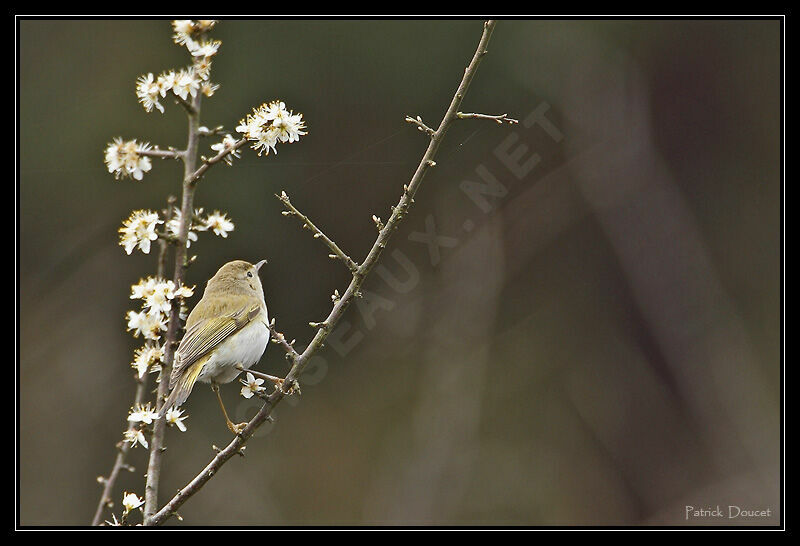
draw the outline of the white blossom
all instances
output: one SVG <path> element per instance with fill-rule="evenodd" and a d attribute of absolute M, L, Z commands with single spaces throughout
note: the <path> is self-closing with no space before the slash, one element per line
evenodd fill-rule
<path fill-rule="evenodd" d="M 165 227 L 167 234 L 177 238 L 179 233 L 182 216 L 182 211 L 178 207 L 174 207 L 172 216 L 168 222 L 166 222 Z M 187 235 L 187 240 L 186 245 L 189 249 L 191 243 L 198 240 L 196 230 L 205 231 L 206 228 L 204 224 L 197 224 L 193 218 L 191 221 Z M 202 214 L 202 209 L 196 209 L 194 213 L 195 216 Z"/>
<path fill-rule="evenodd" d="M 237 141 L 232 135 L 226 134 L 222 141 L 219 143 L 211 145 L 211 149 L 218 153 L 218 154 L 222 152 L 233 148 Z M 240 158 L 240 151 L 236 149 L 227 154 L 223 159 L 226 164 L 231 165 L 234 158 Z"/>
<path fill-rule="evenodd" d="M 247 371 L 246 377 L 246 381 L 240 379 L 240 382 L 244 385 L 241 390 L 241 395 L 245 398 L 249 399 L 256 393 L 264 391 L 266 389 L 262 385 L 265 379 L 257 378 L 251 373 Z"/>
<path fill-rule="evenodd" d="M 220 87 L 219 84 L 214 84 L 208 81 L 203 81 L 200 89 L 204 96 L 209 97 L 213 96 L 216 91 Z"/>
<path fill-rule="evenodd" d="M 206 32 L 212 29 L 216 24 L 218 20 L 199 20 L 194 24 L 199 32 Z"/>
<path fill-rule="evenodd" d="M 157 239 L 156 226 L 163 223 L 159 218 L 158 214 L 149 210 L 138 210 L 131 213 L 128 219 L 123 222 L 123 226 L 117 230 L 121 233 L 119 244 L 124 247 L 127 254 L 130 255 L 134 248 L 138 247 L 144 254 L 149 254 L 151 242 Z"/>
<path fill-rule="evenodd" d="M 131 493 L 125 492 L 123 498 L 122 504 L 124 508 L 124 513 L 126 514 L 135 509 L 140 507 L 144 504 L 144 500 L 136 495 L 135 493 Z"/>
<path fill-rule="evenodd" d="M 160 339 L 161 332 L 167 330 L 167 321 L 161 314 L 150 314 L 144 311 L 139 312 L 129 311 L 126 316 L 128 321 L 127 328 L 130 332 L 131 329 L 135 338 L 141 335 L 146 339 L 156 340 Z"/>
<path fill-rule="evenodd" d="M 109 173 L 114 174 L 116 179 L 127 177 L 139 180 L 143 179 L 143 174 L 151 170 L 152 166 L 150 158 L 141 154 L 151 149 L 150 143 L 139 143 L 135 140 L 127 141 L 123 141 L 121 137 L 116 137 L 113 142 L 108 145 L 105 151 L 105 162 Z"/>
<path fill-rule="evenodd" d="M 301 114 L 295 114 L 291 111 L 286 110 L 286 104 L 281 101 L 273 101 L 269 103 L 265 103 L 255 110 L 244 119 L 240 121 L 236 130 L 253 143 L 250 146 L 260 154 L 268 155 L 270 150 L 276 153 L 276 144 L 281 143 L 289 143 L 298 141 L 301 136 L 307 134 L 305 130 L 306 126 Z"/>
<path fill-rule="evenodd" d="M 200 43 L 192 41 L 191 43 L 187 42 L 187 47 L 192 55 L 193 57 L 208 58 L 214 56 L 217 52 L 220 45 L 221 45 L 221 41 L 217 40 L 205 40 Z"/>
<path fill-rule="evenodd" d="M 193 65 L 199 78 L 203 80 L 203 85 L 208 84 L 207 80 L 209 79 L 212 62 L 211 57 L 201 57 L 195 59 Z M 202 86 L 200 91 L 203 91 L 206 96 L 210 96 L 214 93 L 208 94 Z M 214 90 L 220 86 L 214 85 Z"/>
<path fill-rule="evenodd" d="M 173 71 L 161 73 L 156 81 L 161 97 L 166 97 L 167 93 L 172 91 L 177 79 L 177 74 Z"/>
<path fill-rule="evenodd" d="M 189 67 L 180 71 L 177 76 L 172 88 L 173 93 L 185 101 L 190 95 L 193 99 L 196 95 L 200 88 L 200 79 L 193 68 Z"/>
<path fill-rule="evenodd" d="M 136 350 L 134 354 L 134 359 L 131 365 L 131 367 L 137 370 L 140 379 L 151 369 L 157 369 L 164 358 L 164 348 L 156 345 L 154 346 L 145 346 Z"/>
<path fill-rule="evenodd" d="M 234 230 L 234 224 L 228 219 L 226 214 L 216 211 L 212 214 L 208 215 L 205 222 L 206 229 L 210 229 L 217 235 L 227 239 L 227 233 Z"/>
<path fill-rule="evenodd" d="M 172 25 L 174 33 L 173 38 L 174 42 L 180 45 L 184 45 L 187 39 L 190 39 L 191 35 L 195 32 L 195 25 L 193 20 L 173 20 Z"/>
<path fill-rule="evenodd" d="M 153 421 L 158 419 L 158 413 L 152 410 L 149 402 L 144 406 L 138 404 L 131 412 L 128 417 L 128 421 L 133 422 L 140 422 L 146 424 L 152 424 Z"/>
<path fill-rule="evenodd" d="M 124 436 L 124 441 L 131 444 L 131 447 L 134 447 L 138 444 L 142 445 L 145 449 L 150 448 L 142 430 L 134 429 L 125 431 Z"/>
<path fill-rule="evenodd" d="M 146 299 L 151 293 L 155 291 L 155 288 L 159 281 L 159 279 L 154 277 L 147 277 L 146 279 L 142 279 L 136 284 L 131 286 L 131 292 L 130 299 Z"/>
<path fill-rule="evenodd" d="M 161 90 L 159 84 L 155 81 L 152 72 L 141 76 L 137 79 L 136 93 L 139 101 L 143 106 L 147 112 L 151 112 L 154 107 L 158 109 L 162 113 L 164 113 L 164 108 L 158 100 Z"/>
<path fill-rule="evenodd" d="M 130 299 L 139 299 L 143 300 L 143 308 L 151 315 L 163 315 L 165 319 L 172 310 L 172 304 L 175 299 L 182 299 L 192 297 L 194 292 L 194 287 L 190 287 L 185 285 L 177 285 L 171 280 L 160 279 L 160 278 L 149 277 L 146 279 L 142 279 L 136 284 L 131 286 L 131 294 Z"/>
<path fill-rule="evenodd" d="M 175 407 L 171 407 L 165 414 L 167 424 L 171 425 L 175 425 L 181 432 L 185 432 L 187 429 L 183 421 L 189 416 L 182 416 L 183 411 Z"/>
<path fill-rule="evenodd" d="M 205 33 L 213 28 L 216 24 L 216 20 L 200 20 L 196 21 L 190 20 L 172 20 L 173 36 L 173 40 L 176 44 L 189 46 L 194 40 L 194 38 Z"/>

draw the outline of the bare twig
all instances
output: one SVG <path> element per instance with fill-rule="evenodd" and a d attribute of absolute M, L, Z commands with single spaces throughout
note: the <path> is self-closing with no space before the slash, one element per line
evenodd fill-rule
<path fill-rule="evenodd" d="M 165 159 L 181 159 L 184 153 L 183 151 L 177 150 L 171 148 L 168 150 L 161 150 L 157 148 L 155 148 L 148 150 L 144 150 L 138 151 L 139 155 L 156 158 Z"/>
<path fill-rule="evenodd" d="M 482 58 L 487 52 L 486 48 L 496 23 L 491 20 L 484 23 L 483 31 L 478 47 L 438 128 L 431 136 L 430 142 L 411 180 L 405 187 L 399 202 L 393 209 L 392 215 L 380 231 L 366 258 L 353 274 L 352 279 L 345 292 L 336 302 L 328 317 L 322 322 L 311 342 L 301 354 L 293 358 L 292 368 L 284 379 L 283 386 L 271 394 L 257 413 L 245 427 L 228 445 L 217 453 L 211 462 L 157 512 L 147 519 L 148 525 L 159 525 L 174 515 L 181 506 L 204 486 L 229 459 L 238 453 L 260 425 L 271 419 L 271 413 L 275 407 L 289 392 L 283 389 L 293 386 L 316 351 L 322 346 L 333 327 L 340 320 L 348 306 L 357 295 L 364 280 L 378 260 L 392 234 L 405 217 L 416 193 L 428 169 L 435 165 L 434 158 L 448 129 L 457 116 L 458 109 L 468 89 Z"/>
<path fill-rule="evenodd" d="M 410 116 L 406 116 L 405 119 L 406 122 L 411 123 L 417 126 L 418 130 L 427 134 L 432 137 L 435 135 L 436 131 L 425 124 L 420 116 L 414 118 Z"/>
<path fill-rule="evenodd" d="M 271 333 L 271 341 L 282 346 L 288 357 L 292 362 L 300 355 L 293 347 L 294 341 L 290 342 L 287 341 L 283 333 L 279 332 L 275 329 L 275 319 L 273 318 L 268 325 L 268 327 Z"/>
<path fill-rule="evenodd" d="M 211 129 L 204 127 L 199 127 L 199 135 L 202 137 L 206 137 L 215 136 L 220 134 L 224 134 L 229 135 L 227 134 L 231 134 L 223 128 L 225 127 L 221 125 Z"/>
<path fill-rule="evenodd" d="M 355 274 L 359 270 L 359 265 L 355 262 L 345 253 L 341 250 L 339 246 L 321 231 L 307 216 L 302 213 L 291 203 L 289 198 L 286 193 L 282 191 L 281 194 L 276 196 L 284 205 L 288 209 L 282 214 L 296 216 L 303 222 L 303 228 L 308 229 L 313 232 L 313 237 L 320 239 L 327 245 L 332 252 L 329 257 L 343 261 L 350 271 Z"/>
<path fill-rule="evenodd" d="M 494 121 L 499 124 L 507 123 L 511 125 L 518 124 L 519 122 L 518 120 L 508 117 L 507 114 L 494 115 L 490 115 L 477 113 L 467 113 L 459 112 L 455 115 L 457 115 L 458 119 L 476 119 L 489 120 Z"/>

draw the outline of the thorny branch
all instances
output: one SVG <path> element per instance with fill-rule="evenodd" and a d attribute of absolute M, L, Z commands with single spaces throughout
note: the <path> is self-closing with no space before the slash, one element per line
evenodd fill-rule
<path fill-rule="evenodd" d="M 293 362 L 300 356 L 294 348 L 294 339 L 290 342 L 287 341 L 283 333 L 279 332 L 275 329 L 275 319 L 273 318 L 268 325 L 271 334 L 270 339 L 273 343 L 280 344 L 287 354 L 287 358 Z"/>
<path fill-rule="evenodd" d="M 329 248 L 333 253 L 328 255 L 332 259 L 341 259 L 352 273 L 357 273 L 359 266 L 345 253 L 341 250 L 339 246 L 321 231 L 307 216 L 302 213 L 293 205 L 285 192 L 281 192 L 281 194 L 276 196 L 284 205 L 288 209 L 281 214 L 297 216 L 303 223 L 302 228 L 312 230 L 314 238 L 321 239 Z"/>
<path fill-rule="evenodd" d="M 382 253 L 393 233 L 404 219 L 427 171 L 436 164 L 434 158 L 449 127 L 458 118 L 458 110 L 482 59 L 487 52 L 487 45 L 497 22 L 491 20 L 484 23 L 481 39 L 444 116 L 438 128 L 430 132 L 423 129 L 430 137 L 430 142 L 410 181 L 404 188 L 404 192 L 385 225 L 380 225 L 378 236 L 363 262 L 352 271 L 352 278 L 343 295 L 336 299 L 332 311 L 322 323 L 311 323 L 317 327 L 317 332 L 311 342 L 302 353 L 298 354 L 290 344 L 281 343 L 289 356 L 292 366 L 281 387 L 275 389 L 265 400 L 264 404 L 243 430 L 225 448 L 218 450 L 213 459 L 157 512 L 147 516 L 145 525 L 160 525 L 173 516 L 184 503 L 204 486 L 231 457 L 241 453 L 247 442 L 264 422 L 272 420 L 271 413 L 278 403 L 287 395 L 316 351 L 322 347 L 331 330 L 338 322 L 353 299 L 359 295 L 362 284 Z M 421 128 L 426 127 L 420 119 L 406 117 Z M 315 234 L 322 232 L 314 229 L 304 216 L 300 217 Z M 486 119 L 490 116 L 476 114 L 476 118 Z M 289 200 L 278 196 L 285 205 Z M 270 329 L 275 335 L 274 324 Z M 338 251 L 333 252 L 340 258 Z M 190 217 L 185 213 L 184 218 Z"/>

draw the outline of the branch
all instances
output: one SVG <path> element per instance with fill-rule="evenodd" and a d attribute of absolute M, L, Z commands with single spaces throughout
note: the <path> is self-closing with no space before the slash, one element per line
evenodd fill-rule
<path fill-rule="evenodd" d="M 187 174 L 185 178 L 184 183 L 193 187 L 211 166 L 222 161 L 229 155 L 237 150 L 246 144 L 247 140 L 243 137 L 230 147 L 223 150 L 211 158 L 202 158 L 203 164 L 193 172 Z"/>
<path fill-rule="evenodd" d="M 186 244 L 194 210 L 193 204 L 195 185 L 189 181 L 196 168 L 199 139 L 199 113 L 202 94 L 198 93 L 193 101 L 191 110 L 187 109 L 189 124 L 186 150 L 181 157 L 184 163 L 184 178 L 181 209 L 181 219 L 177 236 L 178 242 L 175 246 L 175 254 L 173 282 L 178 286 L 184 285 L 185 270 L 188 264 Z M 145 488 L 144 525 L 149 525 L 150 517 L 156 512 L 158 505 L 158 489 L 160 480 L 161 458 L 165 449 L 163 445 L 166 426 L 166 419 L 156 419 L 153 424 Z M 180 305 L 172 305 L 164 346 L 164 359 L 156 399 L 156 412 L 161 409 L 169 390 L 169 380 L 180 327 Z"/>
<path fill-rule="evenodd" d="M 121 469 L 134 470 L 125 461 L 131 446 L 130 443 L 123 441 L 117 444 L 118 452 L 113 465 L 112 469 L 107 478 L 102 476 L 98 476 L 98 482 L 103 484 L 103 490 L 94 515 L 91 525 L 96 527 L 102 523 L 103 512 L 104 508 L 112 506 L 112 492 L 117 478 Z M 141 379 L 137 379 L 137 386 L 134 398 L 134 407 L 141 404 L 144 400 L 147 389 L 147 380 L 149 374 L 145 374 Z M 128 423 L 127 432 L 135 428 L 134 423 Z"/>
<path fill-rule="evenodd" d="M 354 275 L 359 269 L 358 264 L 342 251 L 337 244 L 328 237 L 306 216 L 293 206 L 286 193 L 282 191 L 281 194 L 276 196 L 284 205 L 288 210 L 283 212 L 284 215 L 293 215 L 298 217 L 303 223 L 303 228 L 311 230 L 314 233 L 313 237 L 320 239 L 327 245 L 332 252 L 329 256 L 332 259 L 341 259 Z"/>
<path fill-rule="evenodd" d="M 519 122 L 518 120 L 508 117 L 507 114 L 494 115 L 490 115 L 477 113 L 469 113 L 457 112 L 458 119 L 476 119 L 489 120 L 494 121 L 499 124 L 507 123 L 511 125 L 518 124 Z"/>
<path fill-rule="evenodd" d="M 168 150 L 161 150 L 157 148 L 148 150 L 140 151 L 139 150 L 138 154 L 144 156 L 163 159 L 181 159 L 185 152 L 171 148 Z"/>
<path fill-rule="evenodd" d="M 103 482 L 103 490 L 91 526 L 97 526 L 101 524 L 103 509 L 112 503 L 111 496 L 117 478 L 121 469 L 133 471 L 133 467 L 126 464 L 126 458 L 131 446 L 128 442 L 122 442 L 118 447 L 118 452 L 111 471 L 107 478 L 101 476 L 97 478 Z M 133 408 L 142 405 L 146 396 L 149 373 L 145 373 L 140 379 L 137 375 L 137 386 L 134 397 Z M 165 241 L 160 241 L 160 245 L 157 266 L 157 278 L 163 278 L 166 267 L 166 256 L 168 247 Z M 169 221 L 174 202 L 174 196 L 168 196 L 166 221 Z M 137 425 L 129 421 L 127 431 L 132 431 Z"/>
<path fill-rule="evenodd" d="M 294 340 L 288 342 L 283 334 L 279 332 L 275 329 L 275 319 L 273 318 L 268 325 L 271 335 L 270 340 L 274 343 L 281 345 L 287 354 L 287 358 L 291 360 L 293 364 L 300 354 L 293 348 Z"/>
<path fill-rule="evenodd" d="M 206 127 L 199 127 L 199 137 L 209 137 L 218 135 L 223 134 L 230 134 L 228 131 L 224 130 L 224 126 L 221 125 L 214 128 L 215 129 L 210 129 Z"/>
<path fill-rule="evenodd" d="M 184 108 L 189 116 L 195 116 L 199 113 L 197 108 L 195 104 L 184 99 L 177 95 L 173 94 L 172 97 L 174 100 Z M 197 102 L 195 97 L 193 102 Z M 199 96 L 200 92 L 196 95 Z"/>
<path fill-rule="evenodd" d="M 410 116 L 406 116 L 405 121 L 413 124 L 417 125 L 418 130 L 427 134 L 432 137 L 435 135 L 436 131 L 429 127 L 423 122 L 421 117 L 417 116 L 415 119 Z"/>
<path fill-rule="evenodd" d="M 392 215 L 380 231 L 365 260 L 353 274 L 351 282 L 326 319 L 320 326 L 311 342 L 302 353 L 293 359 L 293 366 L 284 379 L 282 388 L 277 389 L 268 397 L 258 412 L 242 431 L 223 449 L 218 452 L 211 462 L 157 512 L 147 519 L 149 525 L 159 525 L 174 515 L 181 506 L 204 486 L 229 459 L 236 455 L 264 422 L 272 419 L 270 414 L 278 403 L 291 391 L 283 391 L 293 386 L 316 351 L 321 348 L 330 332 L 342 317 L 348 306 L 360 291 L 360 287 L 380 256 L 395 230 L 405 217 L 416 193 L 428 169 L 435 165 L 434 158 L 449 127 L 457 117 L 458 109 L 468 89 L 481 60 L 487 52 L 486 48 L 496 22 L 491 20 L 484 23 L 483 31 L 478 47 L 438 128 L 431 136 L 430 142 L 411 180 L 405 187 L 399 202 L 393 209 Z"/>

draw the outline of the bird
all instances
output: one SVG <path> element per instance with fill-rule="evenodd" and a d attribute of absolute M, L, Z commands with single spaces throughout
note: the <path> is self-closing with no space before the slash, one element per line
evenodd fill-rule
<path fill-rule="evenodd" d="M 229 418 L 219 391 L 219 385 L 229 383 L 260 360 L 270 339 L 269 318 L 259 272 L 266 259 L 253 264 L 243 260 L 234 260 L 223 265 L 207 283 L 203 296 L 187 317 L 184 336 L 176 349 L 168 386 L 171 392 L 158 413 L 160 418 L 171 408 L 181 406 L 187 399 L 197 381 L 209 383 L 217 397 L 228 427 L 235 434 L 240 434 L 247 423 L 234 424 Z M 264 374 L 257 374 L 280 385 L 283 380 Z"/>

